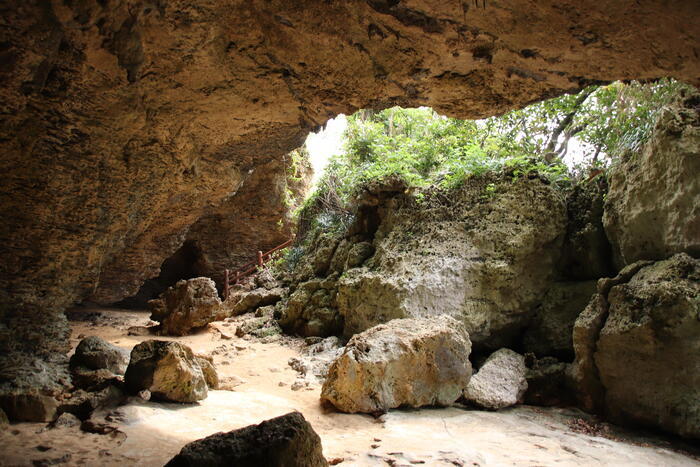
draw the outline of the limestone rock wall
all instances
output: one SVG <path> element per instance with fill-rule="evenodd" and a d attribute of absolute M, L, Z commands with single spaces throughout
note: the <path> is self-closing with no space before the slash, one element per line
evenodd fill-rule
<path fill-rule="evenodd" d="M 8 0 L 0 8 L 0 172 L 4 177 L 0 190 L 0 335 L 9 338 L 2 349 L 51 354 L 65 351 L 67 327 L 59 314 L 68 305 L 88 298 L 109 303 L 134 294 L 146 278 L 157 276 L 160 264 L 181 246 L 192 223 L 213 212 L 238 189 L 250 171 L 298 147 L 307 133 L 333 116 L 365 107 L 429 105 L 451 117 L 474 118 L 495 114 L 602 80 L 672 76 L 700 85 L 700 67 L 697 55 L 700 33 L 694 21 L 700 11 L 698 3 L 653 1 L 632 5 L 617 1 L 511 2 L 445 2 L 430 0 L 321 2 L 314 1 L 252 0 L 66 2 L 34 0 Z"/>
<path fill-rule="evenodd" d="M 320 235 L 308 248 L 308 258 L 297 266 L 297 282 L 289 299 L 283 304 L 280 322 L 286 330 L 306 335 L 325 335 L 337 333 L 341 322 L 343 335 L 347 338 L 374 326 L 398 318 L 420 318 L 447 314 L 463 322 L 475 347 L 494 349 L 515 343 L 532 316 L 535 308 L 555 278 L 566 228 L 566 210 L 564 197 L 561 192 L 534 175 L 516 179 L 504 174 L 470 179 L 463 188 L 447 193 L 437 190 L 429 190 L 419 196 L 405 193 L 406 188 L 390 180 L 383 186 L 378 183 L 368 186 L 359 197 L 355 221 L 343 237 Z M 367 252 L 357 260 L 359 250 Z"/>
<path fill-rule="evenodd" d="M 579 2 L 475 6 L 467 2 L 380 1 L 332 3 L 267 1 L 228 1 L 152 3 L 134 0 L 106 4 L 86 2 L 72 4 L 35 1 L 7 1 L 3 6 L 2 38 L 2 171 L 5 175 L 0 202 L 3 217 L 1 290 L 9 309 L 35 306 L 58 309 L 92 294 L 101 301 L 132 294 L 182 242 L 188 227 L 235 191 L 247 172 L 266 158 L 276 158 L 299 145 L 306 132 L 335 114 L 369 106 L 430 105 L 449 115 L 466 118 L 483 117 L 601 80 L 669 75 L 700 83 L 697 57 L 698 31 L 689 19 L 697 16 L 699 6 L 681 1 L 671 9 L 663 2 L 650 2 L 630 8 L 617 2 Z M 655 47 L 637 47 L 640 41 L 655 43 Z"/>
<path fill-rule="evenodd" d="M 642 259 L 657 260 L 664 259 L 676 253 L 683 252 L 700 258 L 700 93 L 694 92 L 684 96 L 680 103 L 664 109 L 648 142 L 639 153 L 628 153 L 617 167 L 612 170 L 604 217 L 605 228 L 613 247 L 614 258 L 618 268 Z"/>
<path fill-rule="evenodd" d="M 700 261 L 682 253 L 658 262 L 641 261 L 628 266 L 616 278 L 599 280 L 598 293 L 594 295 L 585 312 L 577 319 L 573 334 L 576 356 L 573 373 L 581 402 L 586 409 L 601 411 L 617 422 L 639 424 L 655 427 L 690 438 L 700 438 L 700 340 L 700 322 L 698 318 L 700 311 Z"/>

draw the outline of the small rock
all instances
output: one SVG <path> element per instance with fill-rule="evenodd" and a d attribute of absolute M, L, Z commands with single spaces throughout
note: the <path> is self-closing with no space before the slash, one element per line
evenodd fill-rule
<path fill-rule="evenodd" d="M 60 415 L 51 425 L 52 428 L 68 428 L 77 426 L 81 423 L 79 419 L 74 415 L 66 412 Z"/>
<path fill-rule="evenodd" d="M 233 391 L 235 387 L 246 383 L 246 380 L 243 379 L 236 376 L 226 377 L 220 378 L 219 383 L 219 390 L 226 390 Z"/>
<path fill-rule="evenodd" d="M 145 401 L 149 401 L 151 398 L 151 392 L 147 389 L 145 389 L 138 392 L 138 396 Z"/>
<path fill-rule="evenodd" d="M 117 431 L 118 427 L 116 425 L 108 423 L 105 421 L 100 421 L 93 419 L 89 419 L 82 422 L 81 426 L 81 430 L 86 432 L 98 434 L 108 434 L 112 432 Z"/>
<path fill-rule="evenodd" d="M 130 326 L 127 331 L 127 335 L 132 336 L 148 336 L 152 334 L 152 329 L 146 326 Z"/>
<path fill-rule="evenodd" d="M 291 389 L 293 391 L 298 391 L 308 386 L 308 381 L 298 380 L 292 384 Z"/>
<path fill-rule="evenodd" d="M 211 389 L 217 389 L 219 384 L 219 378 L 215 366 L 214 366 L 212 357 L 199 354 L 194 357 L 202 370 L 207 386 Z"/>
<path fill-rule="evenodd" d="M 36 460 L 32 460 L 32 465 L 35 467 L 46 467 L 60 464 L 64 464 L 71 460 L 72 454 L 68 453 L 58 458 L 42 459 Z"/>
<path fill-rule="evenodd" d="M 465 399 L 481 407 L 494 410 L 514 405 L 521 402 L 527 388 L 525 358 L 510 349 L 503 348 L 493 353 L 474 376 L 470 380 L 464 393 Z"/>

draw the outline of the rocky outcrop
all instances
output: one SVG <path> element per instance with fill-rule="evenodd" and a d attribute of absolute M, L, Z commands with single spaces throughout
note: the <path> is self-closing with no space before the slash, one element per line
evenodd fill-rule
<path fill-rule="evenodd" d="M 131 358 L 125 376 L 125 384 L 128 391 L 134 395 L 144 390 L 150 391 L 152 399 L 188 403 L 199 401 L 207 397 L 207 382 L 200 366 L 190 348 L 176 342 L 149 340 L 135 346 L 131 353 Z"/>
<path fill-rule="evenodd" d="M 463 325 L 454 319 L 444 315 L 439 317 L 416 319 L 397 319 L 355 335 L 347 344 L 343 353 L 331 366 L 322 388 L 321 399 L 330 403 L 340 411 L 352 413 L 359 412 L 369 413 L 382 412 L 401 406 L 416 407 L 427 405 L 449 405 L 459 398 L 471 375 L 471 365 L 468 358 L 471 351 L 471 343 Z"/>
<path fill-rule="evenodd" d="M 218 294 L 215 284 L 211 279 L 202 277 L 180 281 L 172 287 L 165 291 L 160 299 L 150 301 L 149 305 L 151 309 L 151 319 L 161 323 L 160 331 L 168 335 L 181 336 L 189 333 L 194 329 L 200 328 L 213 321 L 222 320 L 227 316 L 227 312 L 223 306 Z"/>
<path fill-rule="evenodd" d="M 336 299 L 337 291 L 337 275 L 326 278 L 314 278 L 299 284 L 284 303 L 280 307 L 282 311 L 279 321 L 280 326 L 288 333 L 304 336 L 311 336 L 326 337 L 341 334 L 343 329 L 343 319 L 337 309 Z M 326 255 L 322 252 L 317 257 Z"/>
<path fill-rule="evenodd" d="M 258 425 L 253 425 L 226 433 L 218 433 L 188 444 L 171 460 L 165 465 L 169 467 L 192 467 L 204 465 L 214 467 L 232 466 L 249 467 L 265 466 L 274 467 L 325 467 L 329 465 L 323 456 L 321 440 L 300 412 L 292 412 L 285 415 L 264 421 Z"/>
<path fill-rule="evenodd" d="M 532 352 L 539 357 L 552 356 L 570 362 L 574 360 L 574 353 L 572 335 L 575 321 L 587 305 L 596 289 L 596 281 L 585 281 L 581 282 L 555 282 L 544 296 L 533 317 L 523 337 L 523 347 L 526 352 Z"/>
<path fill-rule="evenodd" d="M 11 421 L 24 421 L 35 422 L 52 421 L 57 415 L 56 411 L 59 404 L 57 398 L 71 387 L 71 379 L 68 369 L 67 358 L 63 355 L 43 355 L 33 356 L 23 352 L 13 352 L 0 355 L 0 373 L 0 406 Z"/>
<path fill-rule="evenodd" d="M 521 402 L 527 388 L 525 360 L 523 356 L 509 349 L 504 348 L 492 353 L 470 380 L 464 391 L 464 396 L 466 400 L 480 407 L 495 410 L 511 406 Z"/>
<path fill-rule="evenodd" d="M 376 251 L 368 266 L 348 270 L 338 282 L 337 305 L 344 322 L 344 333 L 347 338 L 372 326 L 395 318 L 432 316 L 447 313 L 464 323 L 475 347 L 497 348 L 512 343 L 528 322 L 532 312 L 553 279 L 565 230 L 565 204 L 555 189 L 538 178 L 522 178 L 512 181 L 511 177 L 473 178 L 448 201 L 438 192 L 428 193 L 429 199 L 422 201 L 404 196 L 392 199 L 377 230 L 374 242 Z"/>
<path fill-rule="evenodd" d="M 277 322 L 274 318 L 274 308 L 270 306 L 260 308 L 253 314 L 248 314 L 236 320 L 237 327 L 235 332 L 236 336 L 247 339 L 252 338 L 266 339 L 269 340 L 279 336 L 282 332 L 282 330 Z"/>
<path fill-rule="evenodd" d="M 574 375 L 583 405 L 588 409 L 603 411 L 615 421 L 658 427 L 685 437 L 700 438 L 700 346 L 697 336 L 700 332 L 698 295 L 700 297 L 700 261 L 685 254 L 678 254 L 669 259 L 653 263 L 648 261 L 635 263 L 622 270 L 616 278 L 599 280 L 597 293 L 577 321 L 574 330 L 574 343 L 576 350 Z"/>
<path fill-rule="evenodd" d="M 145 279 L 157 276 L 160 265 L 182 245 L 191 226 L 230 199 L 255 170 L 299 147 L 307 133 L 335 115 L 364 107 L 431 105 L 441 113 L 468 119 L 492 115 L 603 80 L 673 76 L 699 85 L 697 56 L 698 32 L 692 20 L 700 7 L 694 2 L 682 2 L 670 9 L 662 2 L 646 2 L 629 9 L 614 1 L 588 1 L 568 4 L 517 2 L 513 4 L 454 2 L 299 2 L 239 1 L 196 4 L 183 0 L 161 3 L 48 2 L 11 0 L 4 2 L 0 36 L 3 67 L 0 71 L 2 166 L 0 252 L 0 340 L 3 360 L 16 361 L 4 348 L 27 353 L 67 352 L 67 328 L 60 313 L 69 305 L 87 298 L 109 303 L 134 294 Z M 23 385 L 19 373 L 10 379 L 13 389 Z M 655 47 L 639 47 L 639 42 L 654 43 Z"/>
<path fill-rule="evenodd" d="M 612 244 L 616 262 L 619 267 L 641 260 L 661 260 L 681 251 L 700 258 L 700 155 L 700 93 L 688 93 L 676 106 L 670 106 L 662 111 L 648 142 L 640 151 L 627 153 L 619 164 L 611 171 L 610 188 L 605 206 L 604 224 L 607 234 Z"/>

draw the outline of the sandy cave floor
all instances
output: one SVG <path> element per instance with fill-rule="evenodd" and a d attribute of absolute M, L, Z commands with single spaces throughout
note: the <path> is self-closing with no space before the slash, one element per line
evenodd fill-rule
<path fill-rule="evenodd" d="M 11 425 L 0 434 L 0 465 L 75 465 L 104 466 L 117 465 L 162 466 L 188 442 L 217 432 L 235 429 L 296 410 L 301 411 L 320 436 L 326 457 L 347 466 L 406 465 L 466 466 L 477 465 L 507 465 L 530 466 L 553 465 L 627 465 L 669 466 L 700 465 L 698 460 L 667 441 L 628 433 L 610 425 L 597 423 L 576 410 L 522 406 L 497 412 L 472 410 L 461 407 L 392 411 L 378 418 L 333 412 L 319 403 L 320 386 L 316 384 L 297 391 L 290 389 L 298 374 L 286 364 L 290 357 L 298 355 L 304 340 L 288 338 L 269 343 L 235 337 L 235 323 L 219 323 L 198 334 L 178 338 L 156 337 L 184 342 L 196 352 L 212 355 L 221 378 L 236 376 L 244 381 L 232 390 L 210 391 L 208 398 L 199 404 L 187 405 L 148 402 L 133 397 L 128 404 L 117 409 L 118 432 L 106 435 L 84 433 L 78 427 L 49 429 L 44 423 L 24 423 Z M 149 313 L 109 309 L 93 309 L 72 314 L 92 318 L 87 321 L 72 321 L 72 345 L 76 346 L 82 336 L 97 335 L 126 349 L 154 336 L 128 336 L 128 327 L 147 325 Z"/>

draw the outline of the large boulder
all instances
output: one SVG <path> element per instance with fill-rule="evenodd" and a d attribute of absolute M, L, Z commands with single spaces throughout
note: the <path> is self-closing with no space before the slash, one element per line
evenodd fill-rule
<path fill-rule="evenodd" d="M 675 106 L 670 106 L 663 110 L 649 141 L 641 151 L 627 154 L 611 172 L 609 190 L 605 206 L 604 225 L 613 247 L 618 267 L 643 259 L 660 260 L 682 251 L 696 257 L 700 256 L 700 145 L 700 114 L 696 108 L 700 96 L 695 92 Z"/>
<path fill-rule="evenodd" d="M 574 337 L 577 354 L 574 374 L 582 394 L 581 399 L 589 405 L 585 408 L 602 410 L 616 422 L 655 427 L 690 438 L 700 438 L 700 312 L 700 261 L 685 254 L 677 254 L 670 259 L 654 263 L 644 262 L 635 263 L 621 272 L 615 279 L 599 281 L 598 292 L 577 322 Z"/>
<path fill-rule="evenodd" d="M 521 402 L 527 388 L 526 374 L 527 370 L 523 356 L 509 349 L 503 348 L 495 352 L 489 357 L 478 371 L 470 380 L 464 392 L 464 397 L 470 402 L 487 409 L 498 409 L 511 406 Z"/>
<path fill-rule="evenodd" d="M 196 467 L 200 466 L 219 467 L 235 466 L 240 467 L 324 467 L 329 465 L 323 456 L 321 440 L 300 412 L 292 412 L 285 415 L 264 421 L 258 425 L 253 425 L 226 433 L 218 433 L 190 443 L 183 447 L 179 454 L 167 463 L 166 467 Z"/>
<path fill-rule="evenodd" d="M 166 335 L 184 336 L 194 329 L 204 327 L 210 322 L 224 319 L 227 315 L 218 294 L 214 281 L 204 276 L 192 279 L 179 281 L 175 285 L 164 292 L 159 300 L 153 300 L 149 302 L 152 313 L 151 319 L 161 322 L 161 329 Z"/>
<path fill-rule="evenodd" d="M 471 375 L 471 365 L 468 358 L 471 350 L 471 343 L 462 323 L 448 316 L 444 315 L 430 318 L 398 319 L 375 327 L 354 336 L 348 343 L 343 353 L 330 367 L 327 378 L 322 388 L 321 399 L 329 402 L 340 411 L 353 413 L 357 412 L 374 413 L 402 406 L 418 407 L 428 405 L 448 406 L 459 398 Z"/>
<path fill-rule="evenodd" d="M 125 375 L 126 388 L 130 393 L 135 394 L 143 390 L 150 391 L 152 398 L 166 401 L 191 403 L 207 398 L 207 384 L 204 374 L 191 349 L 186 346 L 176 342 L 153 340 L 148 340 L 137 345 L 132 349 L 130 362 Z"/>
<path fill-rule="evenodd" d="M 74 355 L 70 359 L 70 368 L 81 366 L 91 370 L 107 369 L 113 373 L 123 375 L 128 365 L 129 357 L 128 352 L 112 344 L 97 336 L 88 336 L 81 341 L 76 348 Z"/>
<path fill-rule="evenodd" d="M 98 386 L 105 382 L 112 380 L 125 373 L 129 359 L 128 352 L 96 336 L 88 336 L 79 343 L 69 363 L 73 384 L 77 387 L 85 389 Z"/>
<path fill-rule="evenodd" d="M 344 335 L 348 337 L 378 324 L 397 318 L 430 317 L 446 313 L 463 322 L 476 348 L 493 350 L 514 344 L 531 317 L 531 312 L 548 288 L 554 276 L 566 228 L 566 211 L 563 199 L 554 188 L 536 177 L 517 178 L 495 176 L 472 178 L 448 199 L 437 192 L 427 192 L 423 198 L 402 194 L 387 202 L 374 238 L 375 254 L 363 266 L 346 271 L 338 282 L 336 303 L 344 322 Z"/>
<path fill-rule="evenodd" d="M 50 395 L 43 394 L 39 391 L 35 390 L 27 390 L 17 389 L 13 391 L 4 391 L 0 396 L 0 406 L 6 414 L 9 420 L 15 421 L 38 422 L 45 422 L 54 420 L 57 416 L 58 402 L 56 398 Z"/>
<path fill-rule="evenodd" d="M 526 352 L 532 352 L 539 357 L 552 356 L 570 362 L 574 360 L 574 355 L 572 334 L 575 322 L 580 313 L 585 309 L 596 289 L 596 281 L 585 281 L 581 282 L 560 282 L 554 283 L 544 296 L 540 305 L 536 308 L 534 316 L 523 337 L 523 347 Z"/>

